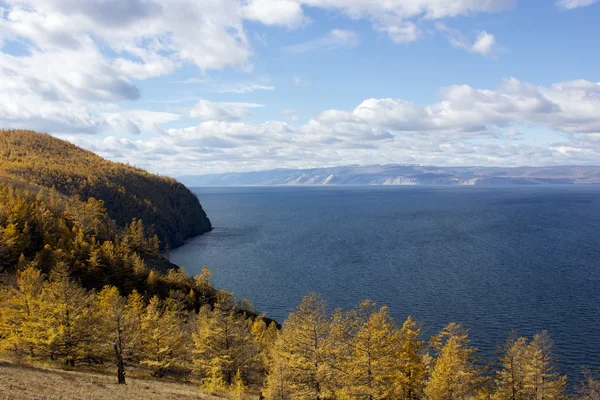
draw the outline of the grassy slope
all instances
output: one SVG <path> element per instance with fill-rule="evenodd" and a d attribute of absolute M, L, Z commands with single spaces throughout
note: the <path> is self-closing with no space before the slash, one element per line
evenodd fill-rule
<path fill-rule="evenodd" d="M 88 399 L 92 400 L 115 399 L 141 400 L 166 399 L 187 399 L 216 400 L 225 398 L 201 393 L 197 384 L 188 384 L 167 382 L 154 380 L 137 379 L 127 378 L 127 385 L 117 385 L 114 376 L 80 372 L 43 369 L 39 368 L 20 366 L 0 362 L 0 400 L 51 399 Z"/>

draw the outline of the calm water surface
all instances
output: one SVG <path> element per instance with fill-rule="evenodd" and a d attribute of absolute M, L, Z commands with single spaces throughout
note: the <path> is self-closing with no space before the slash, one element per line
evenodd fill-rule
<path fill-rule="evenodd" d="M 386 187 L 244 188 L 194 188 L 215 227 L 213 232 L 194 239 L 184 246 L 171 252 L 171 260 L 193 275 L 208 264 L 216 287 L 233 291 L 238 298 L 249 297 L 258 310 L 280 321 L 309 292 L 317 292 L 326 299 L 330 308 L 350 308 L 366 297 L 389 306 L 392 314 L 400 323 L 409 315 L 423 323 L 427 335 L 433 334 L 450 321 L 460 322 L 471 331 L 472 339 L 486 357 L 493 357 L 512 329 L 527 336 L 546 328 L 554 338 L 561 371 L 576 375 L 581 364 L 600 367 L 600 187 L 570 187 L 455 188 Z"/>

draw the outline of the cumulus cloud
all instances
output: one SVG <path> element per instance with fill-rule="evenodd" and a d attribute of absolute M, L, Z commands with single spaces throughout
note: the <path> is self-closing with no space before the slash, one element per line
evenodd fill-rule
<path fill-rule="evenodd" d="M 235 102 L 213 102 L 196 97 L 194 106 L 170 112 L 143 110 L 122 103 L 138 100 L 142 94 L 140 81 L 169 75 L 184 67 L 194 68 L 209 91 L 229 95 L 274 90 L 267 80 L 219 83 L 207 77 L 210 71 L 230 68 L 251 70 L 254 50 L 247 36 L 248 21 L 292 30 L 310 23 L 305 9 L 318 8 L 349 18 L 367 20 L 374 29 L 398 43 L 410 43 L 424 36 L 426 24 L 440 23 L 443 19 L 504 10 L 514 6 L 514 0 L 267 0 L 3 0 L 0 15 L 0 44 L 13 43 L 21 50 L 10 54 L 4 48 L 0 54 L 0 124 L 4 127 L 27 128 L 51 132 L 118 161 L 129 161 L 154 171 L 177 173 L 361 163 L 405 162 L 431 164 L 517 165 L 522 164 L 591 163 L 600 158 L 600 83 L 579 80 L 538 87 L 512 78 L 489 90 L 461 84 L 441 89 L 437 101 L 425 106 L 394 98 L 369 98 L 349 110 L 324 110 L 300 125 L 293 111 L 282 112 L 290 123 L 278 121 L 251 123 L 247 119 L 260 104 Z M 324 36 L 293 47 L 299 52 L 356 46 L 360 40 L 356 32 L 337 28 Z M 452 44 L 473 53 L 493 57 L 496 37 L 484 30 L 469 38 L 449 30 L 443 30 Z M 529 126 L 546 128 L 562 135 L 563 141 L 544 147 L 529 144 L 526 131 Z M 591 4 L 590 0 L 562 0 L 558 6 L 568 9 Z M 196 126 L 174 129 L 172 123 L 185 118 L 198 118 Z M 292 77 L 297 86 L 308 85 L 303 76 Z"/>
<path fill-rule="evenodd" d="M 353 47 L 359 44 L 359 37 L 357 33 L 349 30 L 337 29 L 332 29 L 327 35 L 307 42 L 301 43 L 288 47 L 288 50 L 297 53 L 303 53 L 318 50 L 329 50 L 340 47 Z"/>
<path fill-rule="evenodd" d="M 558 0 L 556 3 L 558 7 L 567 10 L 575 9 L 576 8 L 589 6 L 598 2 L 598 0 Z"/>
<path fill-rule="evenodd" d="M 252 108 L 264 107 L 260 104 L 250 103 L 214 103 L 207 100 L 201 100 L 190 110 L 189 115 L 194 118 L 198 118 L 207 121 L 211 120 L 220 121 L 236 121 L 252 115 L 249 109 Z"/>
<path fill-rule="evenodd" d="M 3 105 L 0 119 L 7 126 L 20 126 L 53 131 L 91 133 L 100 131 L 110 124 L 98 115 L 96 108 L 106 103 L 115 104 L 139 99 L 141 95 L 138 81 L 172 74 L 184 66 L 192 65 L 204 72 L 232 68 L 248 71 L 252 69 L 254 50 L 247 35 L 245 23 L 251 21 L 270 26 L 298 28 L 310 22 L 304 10 L 311 7 L 332 11 L 353 19 L 368 19 L 375 30 L 383 32 L 396 42 L 403 43 L 414 41 L 421 36 L 420 24 L 424 21 L 502 10 L 512 6 L 515 0 L 420 0 L 416 1 L 392 0 L 382 2 L 367 0 L 40 0 L 4 0 L 0 14 L 0 44 L 12 43 L 21 49 L 16 53 L 0 52 L 0 101 Z M 345 46 L 356 46 L 360 38 L 352 30 L 334 29 L 325 36 L 291 48 L 301 52 Z M 248 93 L 258 90 L 273 90 L 271 85 L 259 83 L 234 85 L 216 91 L 223 93 Z M 473 51 L 485 54 L 491 46 L 489 36 L 482 36 L 472 46 Z M 123 122 L 124 131 L 136 132 L 132 125 Z"/>
<path fill-rule="evenodd" d="M 494 89 L 483 89 L 457 84 L 440 90 L 438 102 L 423 106 L 406 100 L 390 98 L 368 98 L 351 110 L 325 110 L 303 124 L 296 125 L 278 121 L 251 123 L 238 119 L 206 120 L 196 126 L 178 129 L 166 129 L 162 135 L 132 142 L 136 147 L 124 157 L 122 148 L 101 138 L 86 136 L 77 140 L 100 154 L 119 160 L 128 160 L 145 168 L 175 174 L 251 170 L 281 167 L 304 167 L 356 163 L 361 164 L 384 163 L 416 163 L 436 165 L 522 165 L 596 164 L 600 157 L 600 123 L 597 118 L 600 113 L 600 83 L 581 80 L 558 83 L 550 86 L 535 86 L 510 77 Z M 527 127 L 544 127 L 563 137 L 550 145 L 533 145 L 527 138 Z M 285 116 L 294 115 L 294 110 L 281 110 Z M 169 149 L 169 154 L 161 154 L 161 150 Z"/>
<path fill-rule="evenodd" d="M 398 0 L 379 1 L 365 0 L 302 0 L 303 3 L 309 6 L 335 10 L 355 19 L 364 18 L 370 20 L 376 30 L 388 34 L 393 41 L 400 43 L 407 43 L 418 39 L 421 35 L 418 23 L 423 20 L 441 20 L 441 19 L 487 12 L 496 12 L 512 8 L 516 0 L 418 0 L 414 1 Z"/>
<path fill-rule="evenodd" d="M 300 2 L 293 0 L 250 0 L 242 9 L 242 14 L 246 18 L 250 20 L 258 21 L 266 25 L 274 25 L 285 26 L 293 28 L 301 25 L 308 20 L 303 13 L 302 7 Z"/>
<path fill-rule="evenodd" d="M 452 46 L 463 49 L 469 52 L 486 56 L 494 56 L 494 46 L 496 42 L 494 35 L 484 31 L 479 31 L 474 41 L 455 29 L 451 29 L 441 22 L 436 24 L 437 29 L 445 35 Z"/>

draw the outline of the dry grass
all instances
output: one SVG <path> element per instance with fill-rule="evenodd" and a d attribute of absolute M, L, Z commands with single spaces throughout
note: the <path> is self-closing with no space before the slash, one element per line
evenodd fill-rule
<path fill-rule="evenodd" d="M 92 400 L 117 399 L 139 400 L 168 399 L 218 400 L 223 398 L 200 393 L 198 385 L 128 378 L 127 385 L 117 385 L 114 376 L 80 372 L 47 369 L 14 365 L 0 362 L 0 400 L 29 400 L 88 399 Z"/>

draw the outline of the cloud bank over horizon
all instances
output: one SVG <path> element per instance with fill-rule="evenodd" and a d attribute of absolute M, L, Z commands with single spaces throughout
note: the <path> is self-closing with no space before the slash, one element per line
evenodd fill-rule
<path fill-rule="evenodd" d="M 413 163 L 435 165 L 473 165 L 490 166 L 600 164 L 600 78 L 595 58 L 577 68 L 560 65 L 561 49 L 536 52 L 521 43 L 529 39 L 513 37 L 513 21 L 531 13 L 548 12 L 549 17 L 597 30 L 583 22 L 582 10 L 598 14 L 599 4 L 592 0 L 559 0 L 552 10 L 524 10 L 517 0 L 391 0 L 384 2 L 363 0 L 59 0 L 0 0 L 0 127 L 31 129 L 51 133 L 113 160 L 172 175 L 355 164 Z M 539 75 L 526 69 L 540 59 Z M 582 49 L 582 57 L 595 57 Z"/>

